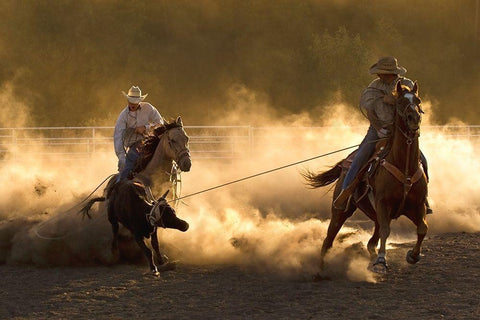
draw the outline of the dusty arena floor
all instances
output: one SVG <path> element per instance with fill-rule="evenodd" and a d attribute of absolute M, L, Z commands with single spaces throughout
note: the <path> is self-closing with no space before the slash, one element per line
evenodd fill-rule
<path fill-rule="evenodd" d="M 387 276 L 378 279 L 376 283 L 359 282 L 343 279 L 333 279 L 314 282 L 304 277 L 286 278 L 234 266 L 221 266 L 217 265 L 197 266 L 179 264 L 177 270 L 162 274 L 160 279 L 144 275 L 146 265 L 124 264 L 111 266 L 67 267 L 44 268 L 33 266 L 1 265 L 0 270 L 2 277 L 2 289 L 0 295 L 0 318 L 5 319 L 239 319 L 475 319 L 480 318 L 480 233 L 448 233 L 428 237 L 424 242 L 423 259 L 415 266 L 408 265 L 403 257 L 412 244 L 402 244 L 389 251 L 390 270 Z"/>

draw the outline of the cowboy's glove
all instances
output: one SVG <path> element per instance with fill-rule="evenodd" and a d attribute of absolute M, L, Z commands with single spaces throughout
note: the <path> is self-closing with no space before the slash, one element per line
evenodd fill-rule
<path fill-rule="evenodd" d="M 377 131 L 379 138 L 385 138 L 389 136 L 390 135 L 390 131 L 386 128 L 381 128 L 381 129 Z"/>
<path fill-rule="evenodd" d="M 117 157 L 119 158 L 118 163 L 118 171 L 121 172 L 125 166 L 126 162 L 126 156 L 125 154 L 121 154 Z"/>

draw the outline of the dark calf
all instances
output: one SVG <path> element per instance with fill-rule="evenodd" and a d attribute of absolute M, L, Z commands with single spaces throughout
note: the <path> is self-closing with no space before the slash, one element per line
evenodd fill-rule
<path fill-rule="evenodd" d="M 169 205 L 165 199 L 168 191 L 161 197 L 152 203 L 148 198 L 144 187 L 126 179 L 119 182 L 112 191 L 109 199 L 108 210 L 108 219 L 111 224 L 114 237 L 112 245 L 112 249 L 116 251 L 118 238 L 119 222 L 129 230 L 133 235 L 137 243 L 144 252 L 149 262 L 151 272 L 158 277 L 159 271 L 154 260 L 154 256 L 149 248 L 145 244 L 144 239 L 149 238 L 159 264 L 162 265 L 166 264 L 166 257 L 160 253 L 157 235 L 157 227 L 177 229 L 184 232 L 188 230 L 189 226 L 187 222 L 178 218 L 175 213 L 175 210 Z"/>

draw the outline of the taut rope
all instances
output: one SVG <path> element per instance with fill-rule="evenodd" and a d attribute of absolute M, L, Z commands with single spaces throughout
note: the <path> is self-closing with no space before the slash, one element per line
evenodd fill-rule
<path fill-rule="evenodd" d="M 174 200 L 167 201 L 167 203 L 180 200 L 210 191 L 227 186 L 233 184 L 266 174 L 283 169 L 303 163 L 337 153 L 350 149 L 355 148 L 359 146 L 359 144 L 344 148 L 313 157 L 292 163 L 268 170 L 255 174 L 242 178 L 225 183 L 219 185 L 186 195 L 178 198 Z"/>

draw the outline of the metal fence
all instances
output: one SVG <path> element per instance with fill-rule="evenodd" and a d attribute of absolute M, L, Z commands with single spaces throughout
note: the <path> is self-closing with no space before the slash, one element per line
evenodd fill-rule
<path fill-rule="evenodd" d="M 54 156 L 64 159 L 76 159 L 87 158 L 98 153 L 113 153 L 113 127 L 29 127 L 25 128 L 0 128 L 0 159 L 16 158 L 21 151 L 23 158 L 26 154 L 30 157 L 43 157 Z M 289 128 L 241 126 L 186 126 L 185 129 L 190 137 L 190 149 L 192 154 L 196 159 L 227 158 L 235 158 L 241 156 L 245 151 L 254 148 L 261 137 L 270 136 L 275 137 L 277 130 L 284 130 Z M 471 125 L 467 126 L 422 126 L 422 139 L 428 139 L 430 134 L 441 131 L 443 135 L 461 138 L 466 138 L 480 142 L 480 125 Z M 295 127 L 295 131 L 304 131 L 320 135 L 333 127 Z M 365 126 L 349 128 L 361 134 L 366 130 Z M 340 126 L 337 130 L 344 130 Z"/>

